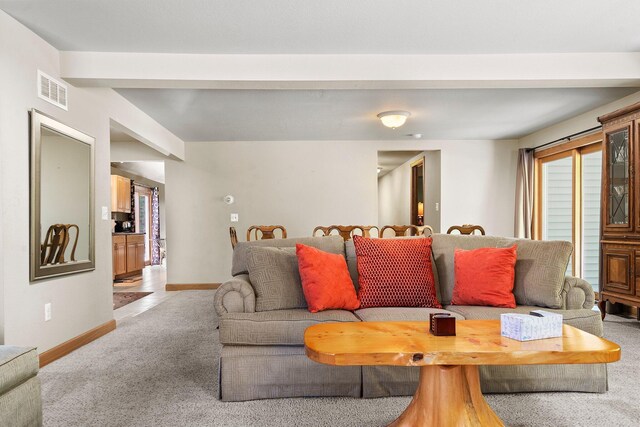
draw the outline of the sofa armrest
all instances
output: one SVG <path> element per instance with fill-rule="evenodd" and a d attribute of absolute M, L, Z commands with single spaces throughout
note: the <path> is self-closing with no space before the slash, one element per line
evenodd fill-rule
<path fill-rule="evenodd" d="M 586 280 L 571 276 L 566 276 L 561 294 L 563 298 L 563 302 L 564 308 L 568 310 L 585 308 L 588 309 L 592 309 L 595 303 L 595 295 L 592 287 Z"/>
<path fill-rule="evenodd" d="M 214 300 L 215 310 L 219 316 L 228 313 L 238 312 L 241 313 L 255 312 L 255 292 L 249 280 L 249 276 L 245 274 L 236 276 L 223 284 L 216 290 Z"/>

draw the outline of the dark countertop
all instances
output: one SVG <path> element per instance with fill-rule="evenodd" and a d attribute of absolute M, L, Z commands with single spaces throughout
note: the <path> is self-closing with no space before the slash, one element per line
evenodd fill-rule
<path fill-rule="evenodd" d="M 146 233 L 134 232 L 112 232 L 112 235 L 143 235 Z"/>

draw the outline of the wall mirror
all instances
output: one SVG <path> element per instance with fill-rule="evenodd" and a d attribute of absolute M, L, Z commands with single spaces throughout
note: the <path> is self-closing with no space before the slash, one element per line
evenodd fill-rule
<path fill-rule="evenodd" d="M 30 281 L 91 270 L 95 269 L 94 222 L 94 138 L 63 124 L 52 118 L 32 109 L 30 113 L 30 250 Z"/>

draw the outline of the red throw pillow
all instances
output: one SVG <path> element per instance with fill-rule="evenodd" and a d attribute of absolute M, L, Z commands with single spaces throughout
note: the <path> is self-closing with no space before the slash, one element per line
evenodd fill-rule
<path fill-rule="evenodd" d="M 344 256 L 325 252 L 313 247 L 300 244 L 296 244 L 296 252 L 303 291 L 310 312 L 317 312 L 330 309 L 336 309 L 355 310 L 359 308 L 360 304 L 353 285 Z"/>
<path fill-rule="evenodd" d="M 452 305 L 477 305 L 512 308 L 516 307 L 515 297 L 513 293 L 515 274 L 516 255 L 517 245 L 507 248 L 481 248 L 473 250 L 466 250 L 456 249 L 454 255 L 454 273 L 455 280 L 452 301 Z"/>
<path fill-rule="evenodd" d="M 431 238 L 397 239 L 372 239 L 354 235 L 354 243 L 357 259 L 357 264 L 359 275 L 359 290 L 358 294 L 361 304 L 361 308 L 374 307 L 423 307 L 442 308 L 436 297 L 435 282 L 431 262 Z"/>

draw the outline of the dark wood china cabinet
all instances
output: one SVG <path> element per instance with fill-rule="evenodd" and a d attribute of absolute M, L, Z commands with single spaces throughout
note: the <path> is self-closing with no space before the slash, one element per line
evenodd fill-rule
<path fill-rule="evenodd" d="M 604 313 L 607 301 L 636 307 L 640 307 L 640 196 L 637 191 L 640 187 L 640 102 L 597 118 L 603 124 L 603 157 L 602 180 L 601 222 L 600 310 Z"/>

